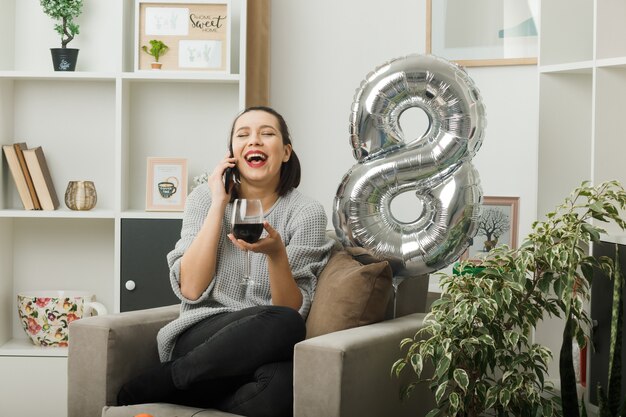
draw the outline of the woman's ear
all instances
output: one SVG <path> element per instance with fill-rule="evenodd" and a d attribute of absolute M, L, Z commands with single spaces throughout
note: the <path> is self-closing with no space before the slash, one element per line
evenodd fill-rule
<path fill-rule="evenodd" d="M 286 144 L 288 145 L 284 145 L 284 151 L 285 153 L 282 161 L 285 162 L 289 161 L 292 151 L 292 145 L 290 144 Z"/>

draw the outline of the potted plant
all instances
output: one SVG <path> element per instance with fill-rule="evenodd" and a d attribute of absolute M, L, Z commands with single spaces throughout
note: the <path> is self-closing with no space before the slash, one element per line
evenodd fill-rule
<path fill-rule="evenodd" d="M 155 61 L 151 63 L 152 69 L 161 69 L 162 64 L 159 61 L 160 56 L 166 53 L 169 47 L 160 40 L 150 40 L 150 50 L 146 45 L 142 46 L 142 50 L 148 54 L 154 57 Z"/>
<path fill-rule="evenodd" d="M 608 373 L 606 385 L 599 384 L 591 389 L 597 389 L 599 405 L 598 417 L 613 417 L 626 416 L 626 398 L 621 398 L 622 376 L 622 335 L 624 302 L 622 289 L 625 281 L 620 265 L 618 244 L 615 244 L 615 258 L 601 257 L 598 262 L 606 275 L 613 281 L 608 367 Z M 587 417 L 586 406 L 583 401 L 579 408 L 576 386 L 576 378 L 572 364 L 572 330 L 577 325 L 571 317 L 566 323 L 561 350 L 561 360 L 559 364 L 562 392 L 561 392 L 564 414 L 573 417 Z"/>
<path fill-rule="evenodd" d="M 438 405 L 427 416 L 479 416 L 487 413 L 502 416 L 544 416 L 559 415 L 562 402 L 546 380 L 548 363 L 553 356 L 548 348 L 532 342 L 531 331 L 546 314 L 569 318 L 566 328 L 570 349 L 573 337 L 583 344 L 589 319 L 584 308 L 594 267 L 606 267 L 606 263 L 585 254 L 589 242 L 599 239 L 602 229 L 589 223 L 591 219 L 616 222 L 623 230 L 626 226 L 618 212 L 626 207 L 626 191 L 616 182 L 607 182 L 594 187 L 585 182 L 553 212 L 547 214 L 547 220 L 533 223 L 532 232 L 518 249 L 495 248 L 482 260 L 481 269 L 466 273 L 466 265 L 461 263 L 459 275 L 443 275 L 441 279 L 442 291 L 441 299 L 436 301 L 415 337 L 402 340 L 401 346 L 406 352 L 391 368 L 398 375 L 409 363 L 419 380 L 404 388 L 404 395 L 408 394 L 418 382 L 427 382 L 434 393 Z M 434 373 L 420 379 L 425 363 L 434 364 Z"/>
<path fill-rule="evenodd" d="M 61 35 L 61 48 L 51 48 L 54 70 L 57 71 L 74 71 L 79 49 L 67 48 L 68 43 L 73 40 L 76 35 L 79 34 L 79 25 L 74 21 L 82 12 L 83 0 L 40 0 L 40 3 L 45 13 L 57 22 L 54 27 L 55 31 Z"/>

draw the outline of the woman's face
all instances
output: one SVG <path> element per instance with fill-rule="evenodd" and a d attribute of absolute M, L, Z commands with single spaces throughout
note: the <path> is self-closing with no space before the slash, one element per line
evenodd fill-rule
<path fill-rule="evenodd" d="M 291 145 L 284 145 L 278 121 L 272 114 L 259 110 L 254 110 L 243 114 L 236 120 L 233 132 L 232 142 L 233 156 L 238 159 L 236 164 L 242 180 L 258 186 L 267 186 L 271 191 L 275 190 L 280 179 L 280 170 L 282 163 L 289 160 L 291 153 Z"/>

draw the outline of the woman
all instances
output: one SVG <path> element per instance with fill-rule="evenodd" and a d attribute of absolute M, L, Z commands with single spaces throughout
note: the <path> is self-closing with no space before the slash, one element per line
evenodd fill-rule
<path fill-rule="evenodd" d="M 293 346 L 305 337 L 304 319 L 308 313 L 316 284 L 316 277 L 327 262 L 333 242 L 325 236 L 327 221 L 322 205 L 296 191 L 300 178 L 300 165 L 292 146 L 288 128 L 282 116 L 270 107 L 254 107 L 246 110 L 235 119 L 231 131 L 229 148 L 231 152 L 215 167 L 206 184 L 195 188 L 187 199 L 180 239 L 168 257 L 172 287 L 181 302 L 181 316 L 160 330 L 157 338 L 162 365 L 127 383 L 117 396 L 119 404 L 133 404 L 151 402 L 169 402 L 213 408 L 248 416 L 287 416 L 292 414 L 292 368 Z M 234 238 L 229 228 L 233 198 L 260 199 L 265 212 L 264 237 L 252 244 Z M 251 286 L 239 285 L 245 266 L 245 251 L 251 251 L 251 274 L 257 284 Z M 226 169 L 237 167 L 238 183 L 224 185 L 223 178 Z"/>

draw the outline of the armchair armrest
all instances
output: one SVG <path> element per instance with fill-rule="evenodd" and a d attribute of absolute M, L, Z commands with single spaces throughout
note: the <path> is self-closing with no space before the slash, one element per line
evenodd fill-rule
<path fill-rule="evenodd" d="M 298 417 L 332 417 L 349 416 L 372 417 L 386 415 L 398 417 L 409 416 L 423 416 L 435 406 L 434 399 L 426 384 L 419 384 L 407 400 L 401 401 L 399 397 L 400 387 L 410 379 L 410 372 L 404 372 L 401 379 L 391 375 L 391 366 L 402 355 L 398 345 L 404 337 L 413 337 L 422 324 L 425 314 L 417 313 L 395 319 L 311 338 L 296 344 L 294 356 L 294 415 Z"/>
<path fill-rule="evenodd" d="M 156 340 L 156 335 L 159 329 L 179 316 L 179 305 L 85 318 L 72 322 L 69 327 L 68 380 L 68 417 L 100 416 L 103 406 L 116 404 L 117 393 L 122 384 L 151 365 L 159 362 Z"/>

